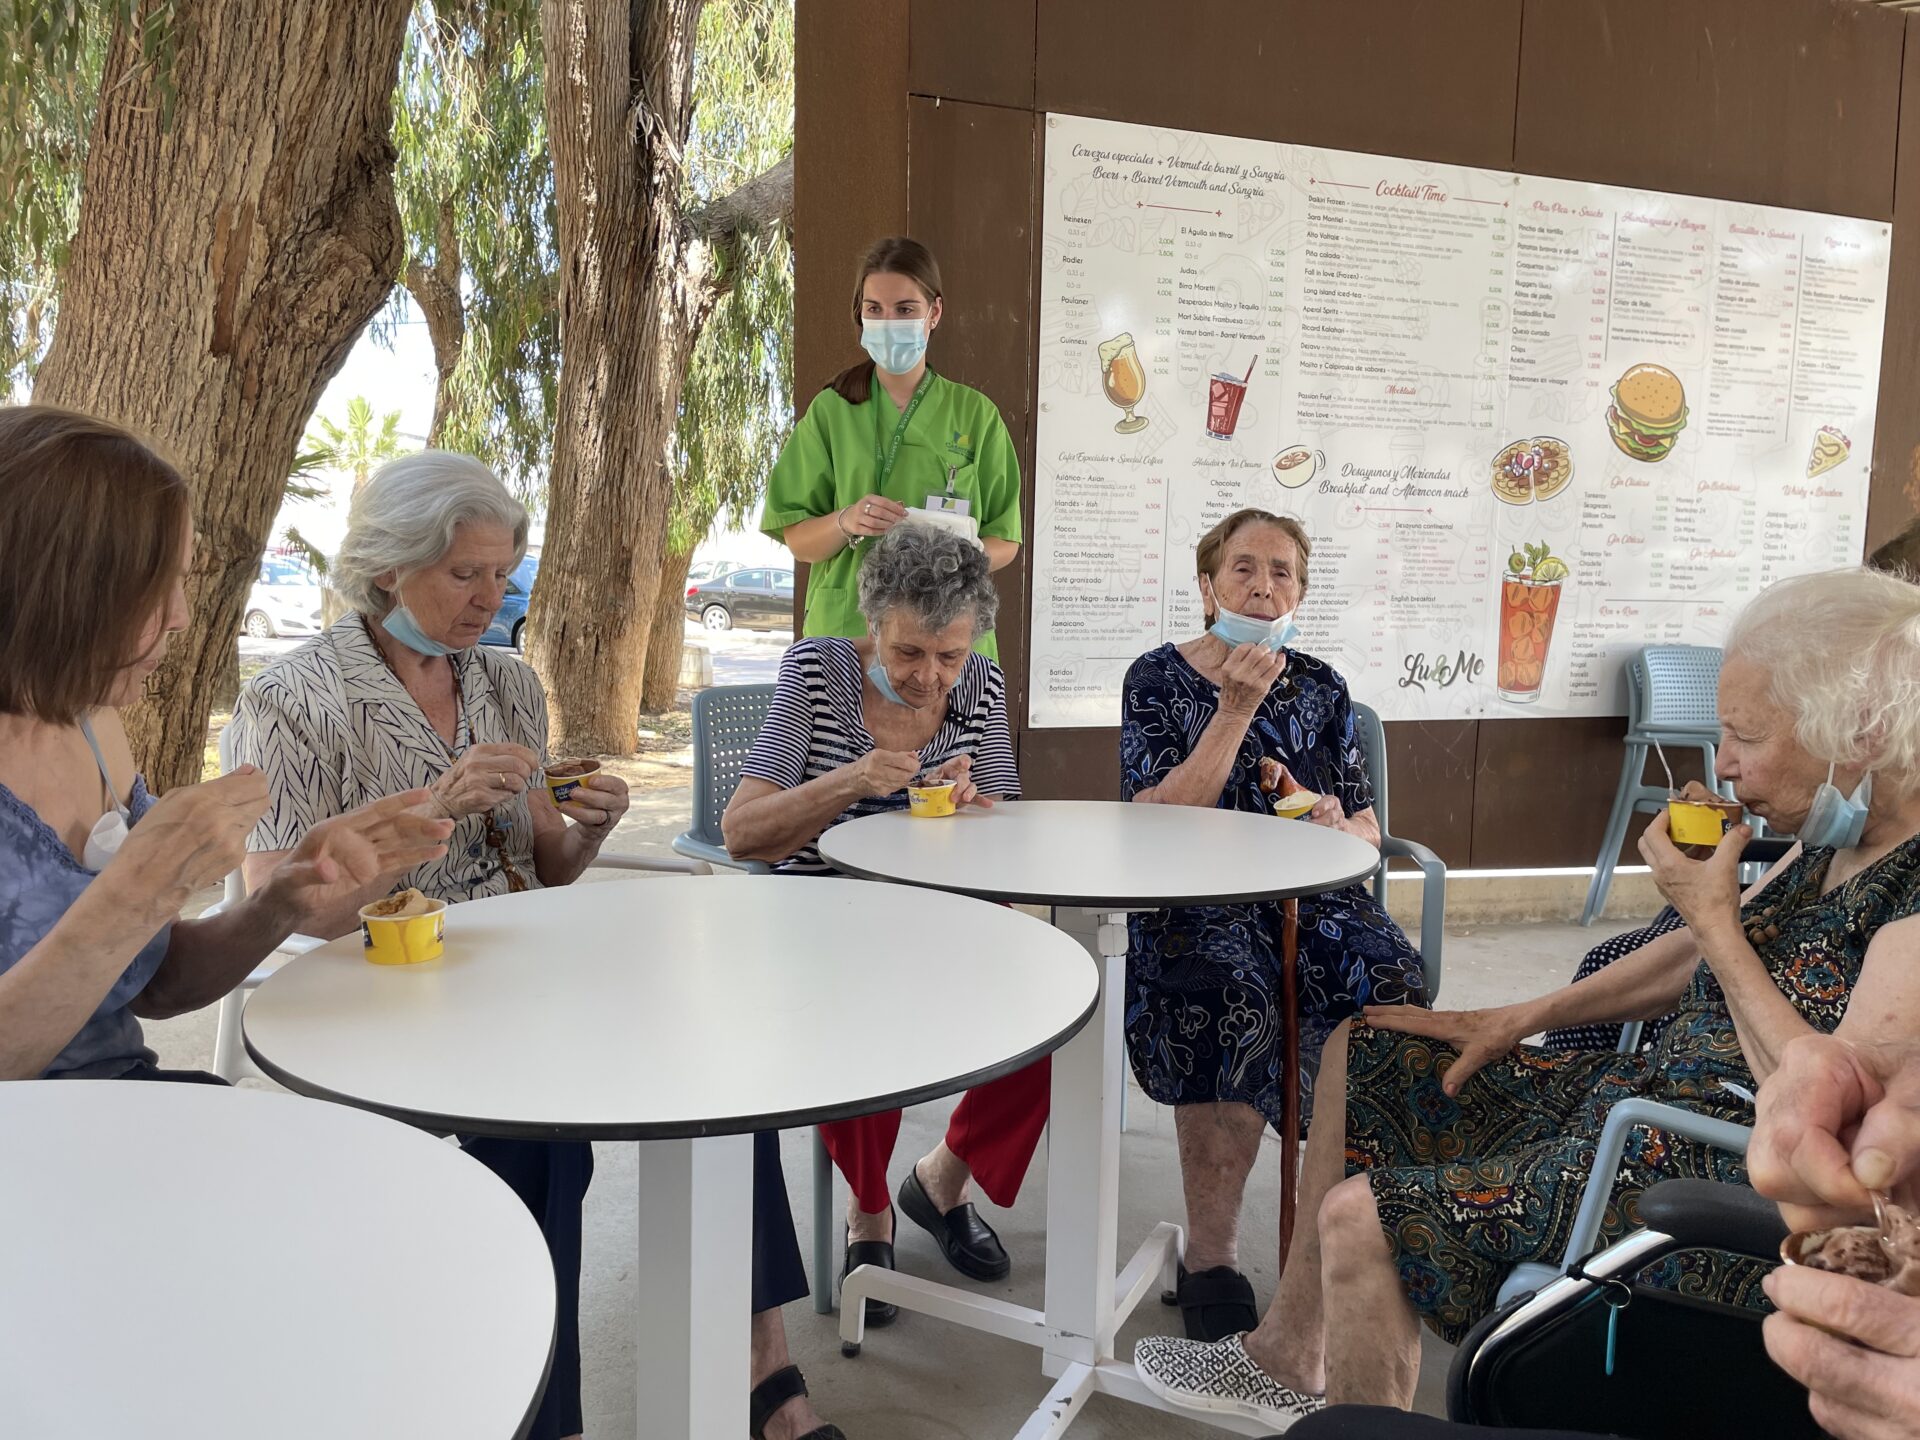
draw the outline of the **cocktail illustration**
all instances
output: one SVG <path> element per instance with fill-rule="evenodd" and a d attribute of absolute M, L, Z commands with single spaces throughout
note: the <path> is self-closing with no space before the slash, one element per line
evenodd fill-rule
<path fill-rule="evenodd" d="M 1569 576 L 1569 568 L 1543 545 L 1526 545 L 1511 555 L 1502 579 L 1497 677 L 1498 697 L 1512 703 L 1535 703 L 1539 698 L 1564 580 Z"/>
<path fill-rule="evenodd" d="M 1098 345 L 1103 391 L 1110 402 L 1122 408 L 1125 413 L 1115 426 L 1116 434 L 1134 434 L 1147 427 L 1148 419 L 1135 414 L 1134 409 L 1144 397 L 1146 382 L 1131 333 L 1122 333 Z"/>
<path fill-rule="evenodd" d="M 1252 371 L 1258 360 L 1257 355 L 1242 378 L 1219 372 L 1210 378 L 1207 417 L 1207 434 L 1214 439 L 1230 439 L 1234 435 Z"/>

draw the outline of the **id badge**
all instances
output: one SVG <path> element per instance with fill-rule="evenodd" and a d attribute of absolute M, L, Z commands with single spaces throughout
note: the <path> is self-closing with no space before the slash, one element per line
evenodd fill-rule
<path fill-rule="evenodd" d="M 928 494 L 925 504 L 926 511 L 962 516 L 970 515 L 970 500 L 948 494 Z"/>

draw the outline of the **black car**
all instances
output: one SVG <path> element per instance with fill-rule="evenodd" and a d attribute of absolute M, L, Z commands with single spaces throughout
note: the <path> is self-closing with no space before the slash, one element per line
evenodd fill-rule
<path fill-rule="evenodd" d="M 789 569 L 747 568 L 687 587 L 686 612 L 689 618 L 698 619 L 708 630 L 723 631 L 735 628 L 782 630 L 791 628 L 793 619 L 793 572 Z"/>

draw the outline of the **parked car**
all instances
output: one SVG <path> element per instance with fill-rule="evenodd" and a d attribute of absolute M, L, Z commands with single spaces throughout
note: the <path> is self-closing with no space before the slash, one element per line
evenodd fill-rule
<path fill-rule="evenodd" d="M 793 616 L 794 575 L 791 569 L 749 568 L 690 585 L 685 599 L 687 617 L 698 620 L 710 631 L 724 631 L 735 628 L 779 630 L 791 628 Z"/>
<path fill-rule="evenodd" d="M 276 556 L 265 556 L 258 576 L 250 591 L 243 620 L 246 635 L 256 638 L 315 635 L 323 629 L 320 577 L 307 565 L 297 560 Z"/>
<path fill-rule="evenodd" d="M 691 585 L 705 581 L 718 579 L 741 568 L 737 562 L 726 560 L 697 562 L 689 568 L 687 583 Z"/>
<path fill-rule="evenodd" d="M 530 551 L 510 576 L 503 602 L 492 623 L 482 637 L 481 643 L 521 649 L 530 594 L 538 571 L 539 557 L 537 551 Z"/>

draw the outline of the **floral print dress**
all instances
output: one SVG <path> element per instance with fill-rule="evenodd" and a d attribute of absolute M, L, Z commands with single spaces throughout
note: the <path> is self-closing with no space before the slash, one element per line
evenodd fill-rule
<path fill-rule="evenodd" d="M 1617 1102 L 1637 1096 L 1749 1125 L 1753 1109 L 1722 1082 L 1754 1087 L 1723 992 L 1703 960 L 1654 1048 L 1644 1053 L 1554 1052 L 1527 1045 L 1475 1072 L 1458 1097 L 1447 1098 L 1439 1084 L 1458 1051 L 1432 1040 L 1356 1025 L 1348 1048 L 1347 1173 L 1367 1173 L 1404 1290 L 1426 1324 L 1453 1344 L 1494 1307 L 1499 1287 L 1512 1267 L 1523 1262 L 1557 1262 L 1564 1252 L 1608 1111 Z M 1920 912 L 1920 837 L 1913 838 L 1828 893 L 1824 883 L 1834 850 L 1810 849 L 1745 906 L 1742 916 L 1749 940 L 1782 992 L 1814 1030 L 1831 1033 L 1840 1023 L 1873 935 L 1884 925 Z M 1603 1241 L 1637 1227 L 1639 1195 L 1657 1181 L 1684 1176 L 1745 1184 L 1745 1165 L 1724 1150 L 1642 1126 L 1631 1133 L 1603 1221 Z M 1664 1263 L 1656 1282 L 1733 1303 L 1752 1303 L 1760 1267 L 1700 1251 Z"/>
<path fill-rule="evenodd" d="M 1280 902 L 1163 910 L 1131 916 L 1126 1035 L 1134 1072 L 1149 1096 L 1166 1105 L 1237 1101 L 1259 1110 L 1276 1129 L 1282 1122 L 1283 1037 L 1280 1011 L 1283 908 Z M 1312 1083 L 1326 1036 L 1364 1004 L 1423 1003 L 1424 976 L 1418 951 L 1363 886 L 1300 899 L 1297 974 L 1300 1020 L 1302 1124 L 1311 1114 Z M 1286 671 L 1263 699 L 1237 754 L 1217 806 L 1271 815 L 1271 803 L 1258 786 L 1261 759 L 1276 758 L 1307 788 L 1338 797 L 1349 816 L 1372 807 L 1373 796 L 1345 682 L 1328 664 L 1291 650 Z M 1192 754 L 1219 707 L 1219 691 L 1170 644 L 1134 661 L 1124 687 L 1121 745 L 1123 799 L 1155 786 Z"/>

